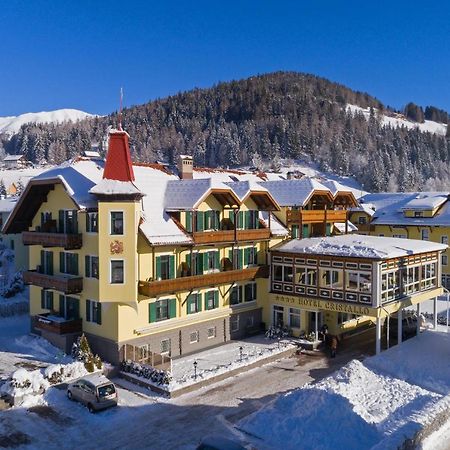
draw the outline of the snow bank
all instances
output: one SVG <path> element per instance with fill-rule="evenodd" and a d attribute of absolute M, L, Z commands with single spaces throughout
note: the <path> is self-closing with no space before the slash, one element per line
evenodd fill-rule
<path fill-rule="evenodd" d="M 413 437 L 425 426 L 431 423 L 437 415 L 443 413 L 450 405 L 450 368 L 448 363 L 450 352 L 450 336 L 437 332 L 425 332 L 421 335 L 372 358 L 365 359 L 364 363 L 354 360 L 338 371 L 314 385 L 308 385 L 276 399 L 273 403 L 241 421 L 238 426 L 255 437 L 255 443 L 262 442 L 261 447 L 276 448 L 282 441 L 284 449 L 317 449 L 320 442 L 320 449 L 341 449 L 350 450 L 397 448 L 408 437 Z"/>

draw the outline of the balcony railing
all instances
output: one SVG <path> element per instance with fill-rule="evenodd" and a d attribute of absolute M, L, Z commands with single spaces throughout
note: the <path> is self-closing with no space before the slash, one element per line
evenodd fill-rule
<path fill-rule="evenodd" d="M 270 229 L 266 228 L 261 228 L 259 229 L 231 230 L 210 231 L 196 232 L 193 233 L 194 242 L 197 244 L 222 243 L 226 242 L 243 241 L 252 241 L 268 239 L 270 238 Z"/>
<path fill-rule="evenodd" d="M 82 319 L 67 319 L 48 313 L 46 314 L 40 314 L 33 317 L 33 327 L 37 329 L 43 330 L 55 333 L 60 335 L 72 333 L 80 333 L 82 330 Z"/>
<path fill-rule="evenodd" d="M 155 281 L 139 281 L 139 293 L 147 297 L 154 297 L 159 295 L 191 290 L 199 288 L 242 281 L 253 280 L 256 278 L 268 278 L 269 274 L 269 266 L 266 265 L 244 269 L 225 271 L 207 274 L 183 277 L 174 279 Z"/>
<path fill-rule="evenodd" d="M 26 284 L 30 284 L 47 289 L 51 289 L 66 293 L 67 294 L 73 294 L 80 293 L 83 289 L 83 281 L 82 277 L 64 274 L 56 275 L 49 275 L 33 270 L 23 272 L 23 280 Z"/>
<path fill-rule="evenodd" d="M 329 222 L 346 222 L 347 218 L 347 210 L 287 210 L 287 223 L 302 224 L 316 223 Z"/>
<path fill-rule="evenodd" d="M 48 232 L 30 231 L 26 231 L 22 233 L 22 238 L 24 245 L 41 245 L 44 247 L 62 247 L 66 250 L 80 249 L 82 246 L 82 234 L 72 234 L 56 233 Z"/>

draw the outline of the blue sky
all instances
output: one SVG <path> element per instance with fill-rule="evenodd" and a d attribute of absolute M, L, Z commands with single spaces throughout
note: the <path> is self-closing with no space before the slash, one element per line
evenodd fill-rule
<path fill-rule="evenodd" d="M 117 109 L 120 85 L 124 87 L 126 107 L 195 87 L 206 87 L 218 82 L 279 70 L 292 70 L 317 74 L 376 96 L 386 104 L 399 108 L 409 101 L 424 105 L 434 105 L 450 111 L 450 2 L 386 1 L 301 1 L 230 0 L 224 1 L 121 1 L 83 0 L 58 2 L 53 0 L 15 0 L 1 3 L 0 15 L 0 116 L 68 107 L 101 114 Z"/>

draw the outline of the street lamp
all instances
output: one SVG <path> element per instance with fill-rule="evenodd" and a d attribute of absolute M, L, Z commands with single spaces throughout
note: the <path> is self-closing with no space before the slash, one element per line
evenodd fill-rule
<path fill-rule="evenodd" d="M 197 375 L 197 366 L 198 364 L 196 360 L 193 362 L 194 370 L 194 378 L 196 381 Z"/>

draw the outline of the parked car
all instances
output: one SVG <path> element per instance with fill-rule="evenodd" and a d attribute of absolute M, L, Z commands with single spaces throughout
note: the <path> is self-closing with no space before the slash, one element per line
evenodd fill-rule
<path fill-rule="evenodd" d="M 117 390 L 114 384 L 108 379 L 102 375 L 95 375 L 93 376 L 88 376 L 77 380 L 69 384 L 67 390 L 67 397 L 71 400 L 78 401 L 86 406 L 91 413 L 111 407 L 117 406 L 118 400 Z"/>
<path fill-rule="evenodd" d="M 402 320 L 402 340 L 405 340 L 414 336 L 417 334 L 417 317 L 412 315 L 405 315 Z M 397 339 L 398 335 L 398 318 L 395 316 L 391 316 L 389 323 L 389 332 L 390 338 Z M 385 330 L 386 335 L 387 333 L 387 319 L 384 324 Z"/>

